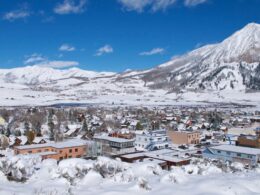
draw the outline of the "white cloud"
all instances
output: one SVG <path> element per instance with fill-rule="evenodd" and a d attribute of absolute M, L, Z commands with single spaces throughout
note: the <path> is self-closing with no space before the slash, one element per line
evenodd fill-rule
<path fill-rule="evenodd" d="M 192 7 L 192 6 L 196 6 L 203 3 L 207 2 L 209 0 L 185 0 L 184 2 L 185 6 Z"/>
<path fill-rule="evenodd" d="M 179 1 L 177 0 L 117 0 L 122 6 L 125 10 L 130 11 L 135 11 L 140 13 L 144 11 L 145 9 L 150 11 L 155 12 L 163 10 L 164 11 Z M 185 6 L 190 7 L 195 6 L 206 2 L 209 0 L 183 0 Z"/>
<path fill-rule="evenodd" d="M 139 53 L 139 55 L 144 56 L 149 56 L 159 54 L 163 54 L 161 53 L 165 52 L 165 49 L 161 48 L 153 48 L 152 50 L 148 51 L 146 51 Z"/>
<path fill-rule="evenodd" d="M 26 60 L 24 62 L 25 65 L 29 65 L 45 67 L 58 68 L 65 68 L 74 66 L 78 66 L 79 64 L 78 62 L 74 61 L 70 61 L 52 60 L 48 60 L 45 56 L 44 58 L 41 54 L 37 54 L 35 53 L 29 56 L 26 56 Z"/>
<path fill-rule="evenodd" d="M 106 45 L 98 49 L 95 55 L 97 56 L 101 56 L 101 55 L 109 53 L 113 53 L 114 50 L 113 49 L 110 45 Z"/>
<path fill-rule="evenodd" d="M 159 10 L 165 10 L 169 7 L 175 3 L 176 3 L 176 0 L 157 0 L 155 1 L 154 2 L 154 3 L 151 9 L 155 12 Z"/>
<path fill-rule="evenodd" d="M 145 8 L 147 8 L 152 11 L 155 12 L 161 10 L 165 10 L 175 3 L 176 3 L 177 0 L 118 0 L 118 2 L 122 4 L 123 8 L 124 8 L 129 11 L 135 11 L 140 12 L 144 11 Z"/>
<path fill-rule="evenodd" d="M 74 66 L 78 66 L 79 64 L 78 62 L 74 61 L 45 61 L 47 62 L 43 62 L 38 64 L 33 64 L 36 66 L 46 67 L 57 68 L 65 68 Z"/>
<path fill-rule="evenodd" d="M 26 61 L 25 59 L 24 64 L 28 65 L 29 64 L 34 64 L 40 62 L 46 61 L 47 59 L 40 54 L 35 53 L 29 56 L 26 56 Z"/>
<path fill-rule="evenodd" d="M 69 14 L 76 14 L 81 13 L 85 11 L 85 6 L 87 2 L 86 0 L 64 0 L 63 2 L 58 4 L 54 9 L 54 12 L 57 14 L 62 14 L 60 15 Z"/>
<path fill-rule="evenodd" d="M 62 44 L 59 49 L 61 51 L 74 51 L 76 48 L 68 44 Z"/>
<path fill-rule="evenodd" d="M 129 11 L 133 11 L 142 12 L 144 8 L 150 4 L 151 4 L 151 0 L 118 0 L 119 4 L 120 2 L 124 8 Z"/>
<path fill-rule="evenodd" d="M 29 11 L 25 9 L 20 9 L 22 10 L 16 10 L 5 13 L 3 17 L 4 20 L 13 21 L 19 19 L 24 19 L 30 16 L 30 12 Z"/>

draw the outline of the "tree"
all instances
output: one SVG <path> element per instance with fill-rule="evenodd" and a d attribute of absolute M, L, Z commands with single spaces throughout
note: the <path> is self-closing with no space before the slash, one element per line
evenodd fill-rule
<path fill-rule="evenodd" d="M 21 136 L 21 131 L 19 130 L 15 130 L 14 134 L 16 135 L 14 136 Z"/>
<path fill-rule="evenodd" d="M 54 140 L 54 128 L 55 126 L 53 122 L 51 121 L 49 121 L 48 124 L 49 129 L 50 133 L 50 140 Z"/>
<path fill-rule="evenodd" d="M 48 117 L 48 124 L 50 135 L 50 140 L 54 140 L 54 135 L 55 137 L 54 133 L 54 130 L 55 126 L 53 121 L 53 117 L 54 113 L 53 111 L 50 111 Z"/>
<path fill-rule="evenodd" d="M 35 132 L 33 131 L 28 131 L 26 137 L 27 135 L 27 140 L 29 144 L 32 144 L 35 138 Z"/>
<path fill-rule="evenodd" d="M 85 120 L 84 118 L 82 126 L 81 131 L 86 132 L 88 131 L 88 126 L 86 122 L 86 118 Z"/>
<path fill-rule="evenodd" d="M 4 150 L 5 149 L 9 146 L 9 141 L 8 137 L 7 137 L 3 135 L 2 137 L 1 135 L 0 142 L 1 146 Z"/>
<path fill-rule="evenodd" d="M 5 128 L 1 126 L 0 129 L 0 134 L 4 134 L 5 132 Z"/>
<path fill-rule="evenodd" d="M 24 124 L 24 133 L 25 137 L 30 130 L 30 126 L 28 122 L 26 121 Z"/>
<path fill-rule="evenodd" d="M 140 122 L 137 122 L 136 126 L 136 130 L 143 130 L 143 127 Z"/>
<path fill-rule="evenodd" d="M 8 126 L 5 133 L 5 134 L 8 138 L 11 134 L 10 128 Z"/>
<path fill-rule="evenodd" d="M 38 137 L 42 136 L 41 129 L 41 123 L 39 122 L 37 122 L 35 127 L 35 131 L 37 132 L 35 132 L 37 137 Z"/>
<path fill-rule="evenodd" d="M 61 131 L 57 131 L 56 133 L 55 131 L 54 138 L 55 142 L 59 142 L 63 141 L 64 137 L 63 132 Z"/>

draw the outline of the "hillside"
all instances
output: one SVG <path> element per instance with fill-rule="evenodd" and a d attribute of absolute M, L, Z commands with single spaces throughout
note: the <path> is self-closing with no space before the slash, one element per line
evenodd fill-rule
<path fill-rule="evenodd" d="M 260 99 L 258 96 L 260 89 L 260 25 L 252 22 L 220 43 L 201 47 L 184 55 L 175 58 L 150 70 L 140 71 L 127 71 L 122 73 L 98 72 L 82 70 L 75 68 L 62 70 L 37 66 L 30 66 L 11 69 L 0 69 L 0 83 L 1 93 L 0 98 L 2 106 L 11 105 L 47 105 L 59 103 L 87 103 L 110 104 L 139 104 L 158 105 L 203 104 L 208 102 L 237 103 L 260 105 Z"/>

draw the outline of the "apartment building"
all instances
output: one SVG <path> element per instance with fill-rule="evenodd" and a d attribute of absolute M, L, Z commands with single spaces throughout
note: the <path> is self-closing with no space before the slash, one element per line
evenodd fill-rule
<path fill-rule="evenodd" d="M 85 155 L 86 155 L 87 150 L 87 146 L 85 141 L 80 140 L 68 140 L 70 141 L 66 141 L 54 143 L 54 142 L 42 144 L 36 144 L 19 146 L 15 146 L 14 149 L 14 153 L 17 155 L 22 154 L 26 154 L 39 155 L 44 159 L 53 158 L 51 159 L 61 160 L 69 158 L 79 158 Z"/>
<path fill-rule="evenodd" d="M 200 132 L 196 131 L 173 131 L 169 130 L 168 132 L 167 130 L 167 134 L 172 142 L 172 143 L 177 144 L 199 144 L 200 142 Z"/>

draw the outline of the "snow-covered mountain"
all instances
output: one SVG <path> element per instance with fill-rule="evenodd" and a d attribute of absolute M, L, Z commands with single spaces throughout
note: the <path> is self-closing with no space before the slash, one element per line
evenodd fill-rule
<path fill-rule="evenodd" d="M 153 69 L 144 75 L 143 79 L 147 82 L 147 86 L 155 88 L 165 88 L 173 91 L 186 89 L 187 90 L 260 90 L 260 24 L 250 23 L 242 29 L 220 43 L 211 45 L 207 45 L 176 58 Z"/>
<path fill-rule="evenodd" d="M 82 70 L 77 68 L 72 68 L 63 70 L 55 69 L 47 67 L 31 66 L 26 66 L 28 67 L 23 67 L 11 69 L 0 69 L 0 78 L 3 82 L 14 83 L 31 85 L 44 83 L 48 82 L 52 82 L 60 79 L 77 78 L 83 78 L 87 79 L 97 77 L 102 77 L 114 75 L 116 73 L 108 72 L 98 72 Z"/>
<path fill-rule="evenodd" d="M 89 103 L 103 103 L 107 104 L 116 103 L 123 104 L 127 103 L 154 104 L 169 104 L 198 102 L 204 102 L 242 101 L 247 103 L 251 101 L 257 101 L 260 106 L 260 100 L 257 95 L 260 90 L 260 24 L 251 23 L 232 35 L 221 43 L 205 46 L 190 52 L 182 56 L 176 57 L 170 61 L 151 69 L 143 71 L 135 71 L 129 70 L 122 73 L 100 72 L 87 71 L 74 68 L 63 70 L 36 66 L 32 66 L 10 69 L 0 69 L 0 101 L 1 105 L 39 104 L 68 103 L 74 102 Z"/>

